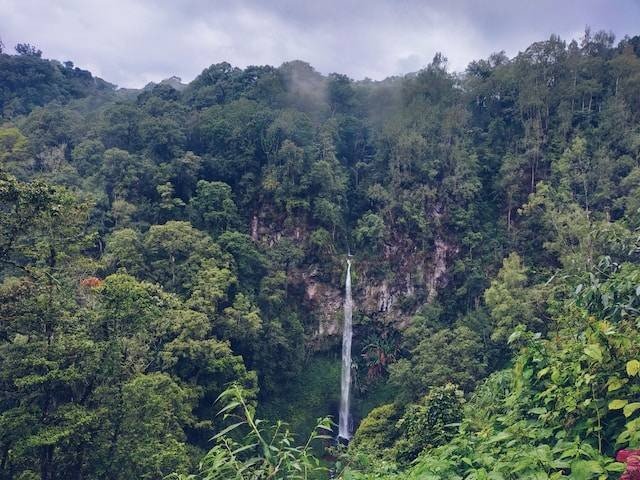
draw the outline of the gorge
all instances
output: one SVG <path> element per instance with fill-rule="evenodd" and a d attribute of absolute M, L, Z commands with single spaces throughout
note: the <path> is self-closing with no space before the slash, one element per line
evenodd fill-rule
<path fill-rule="evenodd" d="M 0 52 L 0 480 L 213 478 L 326 478 L 324 459 L 337 468 L 336 477 L 360 480 L 572 478 L 613 480 L 623 467 L 613 460 L 619 447 L 634 451 L 640 444 L 639 396 L 640 226 L 640 36 L 615 41 L 607 32 L 587 33 L 569 42 L 552 35 L 512 57 L 500 52 L 470 63 L 463 72 L 452 72 L 441 53 L 416 73 L 376 81 L 321 74 L 304 61 L 238 68 L 224 62 L 211 65 L 187 85 L 168 80 L 139 89 L 120 89 L 67 62 L 44 59 L 37 48 L 20 47 L 17 55 Z"/>

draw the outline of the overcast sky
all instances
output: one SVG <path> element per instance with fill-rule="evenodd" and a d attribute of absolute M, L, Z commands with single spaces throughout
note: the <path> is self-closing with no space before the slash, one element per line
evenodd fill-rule
<path fill-rule="evenodd" d="M 626 35 L 640 34 L 640 0 L 282 0 L 0 0 L 0 37 L 10 49 L 17 42 L 29 42 L 43 50 L 45 57 L 71 61 L 122 87 L 138 87 L 176 74 L 189 82 L 206 66 L 224 60 L 241 67 L 253 64 L 279 65 L 284 61 L 296 59 L 306 60 L 322 73 L 341 72 L 357 79 L 368 77 L 376 79 L 417 70 L 427 64 L 437 51 L 444 52 L 452 70 L 463 70 L 470 61 L 504 49 L 511 57 L 534 41 L 546 39 L 553 32 L 565 39 L 579 38 L 587 24 L 594 30 L 612 30 L 618 39 Z"/>

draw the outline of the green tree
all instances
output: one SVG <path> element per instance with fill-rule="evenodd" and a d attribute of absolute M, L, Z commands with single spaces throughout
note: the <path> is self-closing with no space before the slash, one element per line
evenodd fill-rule
<path fill-rule="evenodd" d="M 217 242 L 224 251 L 232 255 L 234 259 L 240 288 L 247 291 L 258 292 L 260 281 L 265 274 L 269 265 L 259 245 L 253 241 L 251 237 L 243 233 L 232 231 L 228 231 L 223 233 L 217 238 Z"/>
<path fill-rule="evenodd" d="M 449 442 L 456 434 L 456 425 L 462 418 L 462 409 L 463 393 L 454 385 L 448 384 L 443 386 L 431 388 L 426 396 L 418 403 L 409 405 L 402 416 L 396 424 L 400 437 L 395 446 L 396 454 L 400 462 L 407 463 L 415 459 L 421 451 L 443 445 Z"/>
<path fill-rule="evenodd" d="M 528 288 L 527 270 L 518 254 L 514 252 L 503 260 L 503 265 L 497 275 L 496 279 L 491 282 L 491 286 L 486 290 L 484 296 L 494 324 L 491 336 L 495 342 L 505 343 L 518 325 L 522 325 L 534 332 L 541 331 L 547 327 L 539 316 L 539 304 L 541 300 L 540 295 L 535 289 Z"/>
<path fill-rule="evenodd" d="M 19 43 L 15 45 L 15 50 L 18 55 L 27 56 L 31 56 L 40 58 L 42 55 L 42 51 L 38 49 L 34 46 L 30 44 L 26 43 Z"/>
<path fill-rule="evenodd" d="M 572 192 L 580 199 L 584 209 L 587 213 L 589 212 L 593 194 L 593 183 L 591 161 L 584 138 L 576 137 L 559 159 L 553 166 L 553 171 L 560 184 L 570 192 Z"/>
<path fill-rule="evenodd" d="M 148 177 L 150 168 L 148 163 L 130 154 L 128 151 L 113 148 L 104 152 L 103 162 L 101 172 L 104 179 L 105 191 L 111 203 L 116 199 L 133 200 L 139 199 L 142 196 L 149 181 Z"/>
<path fill-rule="evenodd" d="M 71 154 L 72 162 L 81 176 L 87 176 L 94 175 L 100 170 L 103 160 L 105 149 L 104 145 L 99 140 L 84 140 L 74 147 Z"/>
<path fill-rule="evenodd" d="M 255 351 L 260 347 L 259 336 L 262 330 L 262 324 L 261 313 L 259 309 L 246 295 L 239 293 L 235 298 L 232 305 L 224 309 L 223 314 L 216 322 L 213 329 L 223 338 L 230 340 L 234 351 L 240 353 L 247 361 L 252 366 L 255 355 Z"/>
<path fill-rule="evenodd" d="M 16 127 L 5 127 L 0 129 L 0 168 L 18 175 L 24 177 L 29 167 L 29 160 L 27 139 Z"/>
<path fill-rule="evenodd" d="M 360 218 L 359 218 L 353 235 L 358 249 L 366 249 L 373 252 L 377 252 L 381 248 L 384 241 L 385 232 L 384 221 L 379 215 L 371 212 L 367 212 Z"/>
<path fill-rule="evenodd" d="M 399 360 L 390 366 L 390 381 L 397 389 L 397 398 L 405 401 L 409 401 L 427 393 L 431 387 L 444 385 L 448 383 L 457 383 L 464 391 L 471 391 L 487 372 L 487 354 L 484 343 L 479 335 L 464 326 L 459 326 L 451 329 L 445 328 L 435 331 L 428 331 L 423 333 L 423 337 L 411 352 L 410 360 L 406 359 Z"/>
<path fill-rule="evenodd" d="M 211 319 L 211 322 L 215 322 L 219 313 L 229 304 L 230 298 L 237 287 L 238 280 L 231 270 L 228 268 L 221 267 L 214 262 L 205 260 L 195 276 L 191 290 L 191 294 L 188 303 L 191 308 L 204 313 Z"/>
<path fill-rule="evenodd" d="M 226 265 L 228 261 L 219 248 L 208 235 L 194 228 L 187 222 L 170 221 L 162 225 L 153 225 L 145 235 L 143 242 L 145 257 L 148 263 L 150 277 L 163 285 L 168 289 L 182 293 L 190 291 L 196 280 L 195 277 L 205 260 L 214 261 L 219 265 Z"/>
<path fill-rule="evenodd" d="M 209 232 L 213 235 L 218 235 L 226 230 L 233 229 L 238 226 L 240 221 L 237 207 L 233 199 L 231 187 L 223 182 L 208 182 L 201 179 L 197 185 L 196 194 L 191 200 L 189 205 L 193 221 L 196 226 Z"/>
<path fill-rule="evenodd" d="M 124 228 L 113 232 L 107 239 L 105 251 L 102 259 L 108 272 L 112 273 L 121 268 L 125 269 L 128 273 L 134 276 L 140 276 L 146 271 L 145 262 L 143 254 L 142 239 L 141 235 L 136 231 L 130 228 Z"/>

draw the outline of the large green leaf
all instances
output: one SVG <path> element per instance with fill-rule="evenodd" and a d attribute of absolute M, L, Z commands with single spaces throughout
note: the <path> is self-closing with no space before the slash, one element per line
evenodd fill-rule
<path fill-rule="evenodd" d="M 636 410 L 640 409 L 640 402 L 634 402 L 626 405 L 623 410 L 625 417 L 630 417 Z"/>
<path fill-rule="evenodd" d="M 609 410 L 617 410 L 621 409 L 627 405 L 628 401 L 626 400 L 621 399 L 617 399 L 611 401 L 608 406 Z"/>
<path fill-rule="evenodd" d="M 584 353 L 591 358 L 598 362 L 602 361 L 603 357 L 602 351 L 599 345 L 597 344 L 588 344 L 584 349 Z"/>

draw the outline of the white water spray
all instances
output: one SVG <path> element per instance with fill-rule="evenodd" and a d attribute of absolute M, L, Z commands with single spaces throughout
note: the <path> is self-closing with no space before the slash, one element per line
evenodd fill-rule
<path fill-rule="evenodd" d="M 351 356 L 352 334 L 352 322 L 353 304 L 351 290 L 351 262 L 347 258 L 347 269 L 345 285 L 344 317 L 342 349 L 341 395 L 339 417 L 339 430 L 338 437 L 347 440 L 351 439 L 350 416 L 350 399 L 351 377 Z"/>

